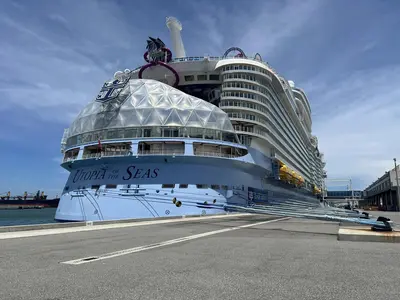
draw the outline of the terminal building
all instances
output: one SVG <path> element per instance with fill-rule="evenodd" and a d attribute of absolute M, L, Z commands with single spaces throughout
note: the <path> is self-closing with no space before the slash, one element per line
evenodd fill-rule
<path fill-rule="evenodd" d="M 387 211 L 399 211 L 399 207 L 397 195 L 396 170 L 393 168 L 392 170 L 388 171 L 382 176 L 375 181 L 364 190 L 364 197 L 363 206 L 375 207 L 380 210 Z M 397 175 L 400 176 L 400 166 L 397 166 Z"/>

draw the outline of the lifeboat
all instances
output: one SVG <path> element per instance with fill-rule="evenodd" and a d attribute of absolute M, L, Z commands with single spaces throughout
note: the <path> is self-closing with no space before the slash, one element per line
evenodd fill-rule
<path fill-rule="evenodd" d="M 313 190 L 313 194 L 321 194 L 322 190 L 315 185 L 314 184 Z"/>
<path fill-rule="evenodd" d="M 289 172 L 289 170 L 286 165 L 283 164 L 280 168 L 279 170 L 279 174 L 280 180 L 285 181 L 286 181 L 290 178 L 288 178 Z"/>
<path fill-rule="evenodd" d="M 290 183 L 294 185 L 296 184 L 297 175 L 295 171 L 292 171 L 291 174 L 291 178 Z"/>
<path fill-rule="evenodd" d="M 300 175 L 299 174 L 298 179 L 299 186 L 303 186 L 304 182 L 304 178 Z"/>

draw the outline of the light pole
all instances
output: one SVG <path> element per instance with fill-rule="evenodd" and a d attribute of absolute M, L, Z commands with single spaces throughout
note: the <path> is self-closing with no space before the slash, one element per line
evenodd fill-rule
<path fill-rule="evenodd" d="M 350 177 L 349 181 L 348 190 L 352 191 L 351 192 L 350 204 L 352 209 L 354 208 L 354 196 L 352 184 L 352 180 Z"/>
<path fill-rule="evenodd" d="M 393 158 L 394 162 L 395 169 L 396 181 L 396 191 L 397 207 L 397 211 L 400 211 L 400 205 L 399 188 L 399 182 L 397 166 L 396 162 L 396 158 Z"/>
<path fill-rule="evenodd" d="M 325 179 L 326 178 L 322 177 L 322 203 L 324 206 L 325 196 L 324 198 L 325 188 Z"/>

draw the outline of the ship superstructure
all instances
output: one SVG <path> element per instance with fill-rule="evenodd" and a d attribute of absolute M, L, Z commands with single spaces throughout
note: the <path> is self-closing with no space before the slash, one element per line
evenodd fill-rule
<path fill-rule="evenodd" d="M 149 64 L 138 68 L 130 72 L 132 78 L 151 78 L 172 85 L 188 94 L 195 96 L 218 106 L 227 113 L 241 142 L 245 145 L 267 157 L 265 167 L 272 161 L 275 178 L 284 177 L 289 181 L 293 179 L 300 181 L 305 188 L 316 193 L 320 193 L 323 185 L 323 179 L 326 175 L 323 155 L 318 146 L 318 138 L 312 134 L 312 128 L 311 107 L 305 92 L 292 81 L 286 79 L 280 75 L 257 53 L 252 57 L 248 57 L 243 50 L 237 47 L 231 47 L 220 57 L 213 56 L 177 57 L 167 62 L 172 71 Z M 171 19 L 178 23 L 171 30 L 172 44 L 178 53 L 185 53 L 180 34 L 183 26 L 174 18 L 168 17 L 167 24 L 170 29 Z M 282 169 L 282 176 L 276 173 L 276 169 Z M 291 173 L 285 176 L 285 172 Z"/>
<path fill-rule="evenodd" d="M 173 58 L 173 52 L 158 38 L 149 38 L 144 56 L 145 64 L 137 69 L 116 72 L 113 79 L 104 84 L 98 96 L 84 108 L 69 128 L 65 130 L 62 142 L 63 166 L 71 173 L 62 195 L 56 216 L 57 220 L 99 220 L 189 214 L 207 214 L 221 212 L 217 205 L 224 203 L 247 205 L 272 201 L 316 201 L 321 190 L 324 174 L 323 154 L 318 151 L 318 141 L 311 131 L 311 108 L 304 91 L 277 74 L 257 53 L 252 59 L 239 48 L 234 47 L 227 50 L 222 57 L 186 57 L 180 32 L 183 27 L 177 19 L 169 17 L 166 23 L 171 32 L 173 49 L 177 57 Z"/>

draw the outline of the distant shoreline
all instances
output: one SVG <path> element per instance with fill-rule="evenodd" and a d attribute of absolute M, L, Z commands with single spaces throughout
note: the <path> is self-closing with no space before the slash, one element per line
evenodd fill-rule
<path fill-rule="evenodd" d="M 0 205 L 0 210 L 12 210 L 29 209 L 41 209 L 50 208 L 54 208 L 54 207 L 38 205 Z"/>

